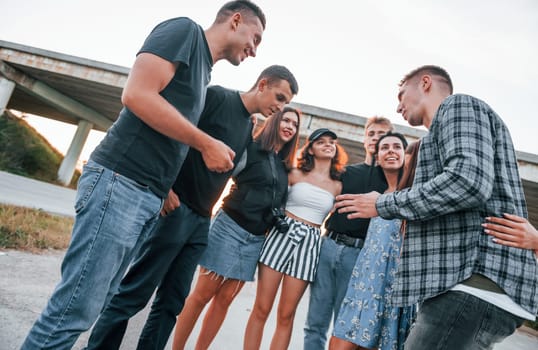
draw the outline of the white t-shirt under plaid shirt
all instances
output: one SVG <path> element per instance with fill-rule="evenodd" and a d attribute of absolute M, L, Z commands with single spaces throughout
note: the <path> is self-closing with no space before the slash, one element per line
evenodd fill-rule
<path fill-rule="evenodd" d="M 451 95 L 444 100 L 433 119 L 429 132 L 421 141 L 414 183 L 410 189 L 381 195 L 376 204 L 379 215 L 385 218 L 399 218 L 408 220 L 406 236 L 403 245 L 399 271 L 394 285 L 393 304 L 398 305 L 410 305 L 446 291 L 475 274 L 482 274 L 496 283 L 514 301 L 524 309 L 536 315 L 538 310 L 538 266 L 533 251 L 509 247 L 493 243 L 490 236 L 485 234 L 481 225 L 487 216 L 499 216 L 506 212 L 527 217 L 527 211 L 514 148 L 508 129 L 498 115 L 483 101 L 468 95 Z"/>

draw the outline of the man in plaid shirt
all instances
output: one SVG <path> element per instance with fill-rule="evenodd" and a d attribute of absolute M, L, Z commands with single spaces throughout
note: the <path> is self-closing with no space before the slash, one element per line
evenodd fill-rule
<path fill-rule="evenodd" d="M 348 218 L 365 218 L 379 215 L 385 218 L 399 218 L 408 220 L 399 271 L 393 289 L 393 304 L 403 306 L 421 302 L 416 322 L 405 344 L 406 349 L 490 349 L 515 331 L 525 319 L 535 319 L 538 309 L 538 266 L 532 250 L 521 249 L 497 244 L 483 230 L 482 224 L 486 217 L 508 213 L 526 217 L 527 213 L 515 152 L 508 129 L 498 115 L 483 101 L 468 95 L 454 94 L 450 77 L 444 69 L 436 66 L 422 66 L 407 74 L 400 83 L 398 112 L 413 126 L 424 125 L 430 132 L 422 139 L 413 188 L 387 194 L 342 195 L 337 197 L 339 212 L 349 212 Z"/>

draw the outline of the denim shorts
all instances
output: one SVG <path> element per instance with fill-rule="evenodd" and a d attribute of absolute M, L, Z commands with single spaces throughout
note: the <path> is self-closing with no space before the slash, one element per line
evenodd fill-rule
<path fill-rule="evenodd" d="M 200 260 L 199 265 L 217 274 L 226 278 L 244 281 L 254 281 L 254 277 L 260 253 L 265 237 L 264 235 L 254 235 L 245 230 L 226 214 L 223 210 L 219 210 L 212 222 L 208 236 L 208 245 Z"/>

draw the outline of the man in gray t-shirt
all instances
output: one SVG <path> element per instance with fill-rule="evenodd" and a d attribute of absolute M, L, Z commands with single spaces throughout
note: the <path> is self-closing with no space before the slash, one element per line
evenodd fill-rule
<path fill-rule="evenodd" d="M 196 127 L 203 105 L 212 67 L 217 61 L 224 59 L 237 66 L 246 58 L 255 55 L 265 27 L 265 17 L 261 10 L 250 1 L 238 0 L 226 3 L 219 11 L 213 24 L 206 31 L 188 18 L 175 18 L 159 24 L 149 35 L 138 54 L 131 70 L 122 95 L 123 108 L 117 121 L 91 156 L 79 181 L 75 205 L 76 215 L 71 242 L 62 264 L 62 277 L 46 307 L 28 334 L 21 349 L 71 349 L 80 333 L 90 328 L 116 289 L 139 243 L 149 234 L 158 218 L 162 203 L 178 173 L 189 146 L 200 151 L 205 163 L 210 170 L 222 172 L 232 168 L 234 153 L 228 146 L 203 132 Z"/>

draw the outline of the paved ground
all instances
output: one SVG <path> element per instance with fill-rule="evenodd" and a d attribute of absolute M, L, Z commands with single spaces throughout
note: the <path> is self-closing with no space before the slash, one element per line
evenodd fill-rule
<path fill-rule="evenodd" d="M 31 326 L 42 310 L 60 276 L 60 266 L 63 255 L 63 251 L 52 251 L 41 254 L 32 254 L 16 251 L 2 251 L 0 255 L 0 350 L 18 349 Z M 74 191 L 50 185 L 0 172 L 0 202 L 40 208 L 44 210 L 69 216 L 74 198 Z M 244 328 L 255 296 L 255 283 L 247 283 L 234 303 L 224 324 L 211 349 L 220 350 L 235 350 L 241 348 Z M 518 331 L 495 348 L 495 350 L 538 350 L 538 336 L 522 331 Z M 148 311 L 144 310 L 131 320 L 122 348 L 124 350 L 135 349 L 137 338 Z M 302 328 L 305 320 L 307 293 L 298 307 L 290 349 L 302 349 Z M 273 313 L 267 323 L 262 349 L 268 349 L 275 322 Z M 88 339 L 88 333 L 83 333 L 73 349 L 82 349 Z M 192 338 L 186 349 L 194 349 L 194 342 Z M 193 334 L 198 334 L 196 328 Z M 171 349 L 168 343 L 167 350 Z"/>
<path fill-rule="evenodd" d="M 40 313 L 59 278 L 60 266 L 63 252 L 53 251 L 42 254 L 31 254 L 17 251 L 0 252 L 0 349 L 7 350 L 18 349 L 31 326 Z M 241 349 L 243 333 L 255 295 L 255 283 L 247 283 L 239 297 L 235 301 L 223 326 L 214 343 L 213 349 L 232 350 Z M 143 310 L 130 322 L 127 334 L 121 348 L 125 350 L 135 349 L 137 338 L 147 314 L 147 310 Z M 302 349 L 302 328 L 306 311 L 306 295 L 298 310 L 293 337 L 290 349 Z M 269 349 L 270 336 L 274 328 L 275 321 L 273 314 L 267 323 L 266 330 L 267 334 L 264 338 L 263 349 Z M 82 334 L 74 349 L 82 349 L 86 343 L 89 333 Z M 194 340 L 190 339 L 187 349 L 194 349 Z M 171 340 L 166 348 L 171 349 Z"/>
<path fill-rule="evenodd" d="M 0 252 L 0 349 L 7 350 L 18 349 L 22 343 L 29 329 L 41 311 L 59 278 L 60 264 L 64 253 L 60 251 L 53 251 L 42 254 L 32 254 L 16 251 Z M 247 283 L 233 305 L 220 333 L 217 337 L 211 350 L 235 350 L 241 348 L 244 329 L 255 294 L 255 283 Z M 533 350 L 538 349 L 538 337 L 531 335 L 526 332 L 519 331 L 494 348 L 497 350 Z M 121 349 L 126 350 L 135 349 L 137 338 L 148 311 L 144 310 L 131 321 Z M 290 349 L 302 349 L 302 332 L 306 311 L 306 301 L 309 295 L 305 295 L 298 309 Z M 268 349 L 271 335 L 275 324 L 273 313 L 267 324 L 262 349 Z M 89 333 L 83 333 L 73 349 L 79 350 L 85 346 Z M 194 349 L 194 342 L 192 338 L 186 349 Z M 169 341 L 167 350 L 171 348 Z"/>

